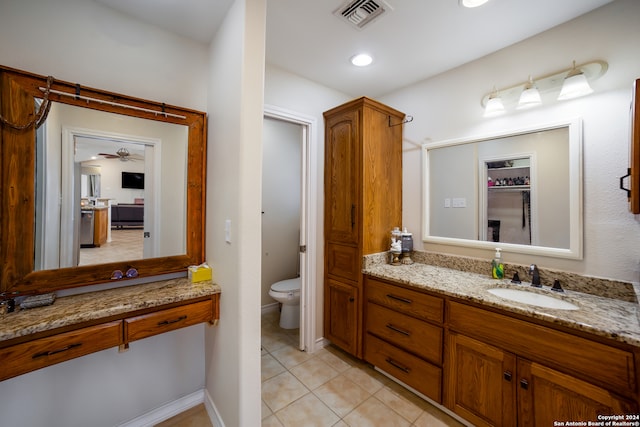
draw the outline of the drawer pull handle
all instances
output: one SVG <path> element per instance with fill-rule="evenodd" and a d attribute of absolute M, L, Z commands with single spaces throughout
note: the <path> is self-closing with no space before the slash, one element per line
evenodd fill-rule
<path fill-rule="evenodd" d="M 80 347 L 83 343 L 75 343 L 59 349 L 48 351 L 40 352 L 33 355 L 32 358 L 33 359 L 54 355 L 60 353 L 71 350 L 72 349 Z"/>
<path fill-rule="evenodd" d="M 188 316 L 184 315 L 182 316 L 181 316 L 176 319 L 171 320 L 167 320 L 160 322 L 158 322 L 157 326 L 163 326 L 179 322 L 188 318 L 186 317 Z"/>
<path fill-rule="evenodd" d="M 401 364 L 390 358 L 388 358 L 387 357 L 386 362 L 398 369 L 408 374 L 409 372 L 410 374 L 410 368 L 407 367 Z"/>
<path fill-rule="evenodd" d="M 388 324 L 385 326 L 389 329 L 404 335 L 406 336 L 410 336 L 410 332 L 403 330 L 391 324 Z"/>
<path fill-rule="evenodd" d="M 503 375 L 505 380 L 509 382 L 511 382 L 512 378 L 512 373 L 509 371 L 505 371 Z"/>
<path fill-rule="evenodd" d="M 520 385 L 522 389 L 527 390 L 529 385 L 527 380 L 525 379 L 521 379 L 520 381 Z"/>
<path fill-rule="evenodd" d="M 405 298 L 401 297 L 391 294 L 387 294 L 387 297 L 393 299 L 407 304 L 411 304 L 413 301 L 410 299 Z"/>

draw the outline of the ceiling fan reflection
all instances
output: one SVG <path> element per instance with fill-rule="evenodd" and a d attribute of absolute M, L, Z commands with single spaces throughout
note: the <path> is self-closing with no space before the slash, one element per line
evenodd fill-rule
<path fill-rule="evenodd" d="M 143 157 L 135 154 L 131 154 L 126 148 L 122 147 L 122 148 L 118 149 L 115 154 L 109 153 L 98 153 L 98 155 L 108 159 L 118 159 L 123 162 L 128 161 L 143 160 Z"/>

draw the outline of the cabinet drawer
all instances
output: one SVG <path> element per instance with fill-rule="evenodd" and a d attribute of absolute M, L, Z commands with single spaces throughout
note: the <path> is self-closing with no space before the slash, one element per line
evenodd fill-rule
<path fill-rule="evenodd" d="M 160 311 L 127 319 L 125 319 L 125 340 L 129 342 L 166 332 L 204 322 L 211 321 L 213 317 L 212 304 L 212 300 L 208 300 L 187 305 Z"/>
<path fill-rule="evenodd" d="M 443 321 L 443 309 L 444 303 L 442 298 L 436 297 L 385 283 L 371 278 L 367 278 L 366 283 L 366 295 L 368 300 L 401 312 L 408 315 L 422 319 L 442 323 Z"/>
<path fill-rule="evenodd" d="M 48 366 L 95 352 L 120 345 L 122 341 L 122 323 L 118 321 L 84 328 L 12 346 L 0 350 L 0 381 Z"/>
<path fill-rule="evenodd" d="M 437 364 L 441 365 L 442 361 L 443 345 L 443 330 L 442 328 L 402 314 L 376 304 L 369 302 L 367 305 L 367 317 L 366 319 L 367 331 L 408 351 Z"/>
<path fill-rule="evenodd" d="M 478 308 L 451 301 L 449 309 L 449 324 L 451 329 L 486 340 L 492 344 L 529 359 L 593 382 L 610 390 L 623 391 L 628 395 L 636 390 L 635 370 L 633 354 L 627 351 L 549 328 Z"/>
<path fill-rule="evenodd" d="M 358 281 L 361 274 L 361 259 L 358 247 L 339 245 L 329 243 L 327 246 L 327 273 L 334 276 L 348 279 L 354 281 Z"/>
<path fill-rule="evenodd" d="M 375 337 L 370 334 L 366 334 L 364 350 L 365 360 L 430 398 L 439 403 L 442 403 L 442 369 L 425 361 L 391 345 Z"/>

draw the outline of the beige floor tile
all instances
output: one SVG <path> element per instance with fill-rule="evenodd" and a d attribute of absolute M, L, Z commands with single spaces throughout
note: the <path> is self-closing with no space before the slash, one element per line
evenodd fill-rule
<path fill-rule="evenodd" d="M 262 383 L 262 399 L 274 413 L 310 392 L 307 388 L 289 372 L 284 372 Z"/>
<path fill-rule="evenodd" d="M 372 369 L 360 367 L 352 367 L 344 372 L 343 375 L 373 395 L 384 386 L 384 382 L 383 377 Z"/>
<path fill-rule="evenodd" d="M 353 366 L 335 354 L 329 351 L 325 348 L 324 348 L 316 352 L 316 356 L 322 360 L 338 372 L 343 372 Z"/>
<path fill-rule="evenodd" d="M 332 410 L 341 417 L 343 417 L 368 398 L 370 397 L 370 393 L 363 389 L 343 375 L 339 375 L 323 385 L 315 389 L 313 393 L 325 403 Z"/>
<path fill-rule="evenodd" d="M 323 349 L 334 355 L 345 362 L 350 366 L 360 366 L 363 362 L 342 350 L 332 345 L 327 346 Z"/>
<path fill-rule="evenodd" d="M 205 408 L 204 404 L 200 404 L 156 425 L 155 427 L 213 427 Z"/>
<path fill-rule="evenodd" d="M 268 417 L 272 415 L 273 415 L 273 413 L 266 403 L 265 403 L 263 399 L 261 402 L 261 417 L 263 420 Z"/>
<path fill-rule="evenodd" d="M 87 265 L 100 264 L 135 259 L 143 259 L 143 235 L 144 229 L 111 229 L 112 241 L 106 243 L 99 247 L 85 248 L 80 248 L 79 265 Z"/>
<path fill-rule="evenodd" d="M 261 343 L 263 348 L 269 352 L 273 352 L 283 348 L 291 347 L 292 345 L 291 337 L 286 334 L 279 332 L 266 332 L 268 333 L 263 333 Z"/>
<path fill-rule="evenodd" d="M 464 427 L 466 424 L 461 423 L 452 417 L 435 407 L 430 404 L 429 406 L 414 423 L 414 427 Z"/>
<path fill-rule="evenodd" d="M 341 420 L 338 423 L 334 424 L 335 425 L 331 427 L 350 427 L 343 421 Z"/>
<path fill-rule="evenodd" d="M 276 413 L 276 415 L 284 427 L 331 427 L 340 420 L 338 416 L 313 394 L 308 394 Z"/>
<path fill-rule="evenodd" d="M 374 395 L 375 397 L 404 418 L 411 423 L 415 422 L 422 413 L 422 409 L 401 395 L 397 393 L 390 388 L 385 386 Z"/>
<path fill-rule="evenodd" d="M 313 390 L 335 377 L 339 375 L 339 372 L 335 370 L 319 358 L 314 357 L 290 369 L 290 372 L 298 378 L 305 386 L 311 390 Z"/>
<path fill-rule="evenodd" d="M 285 368 L 290 369 L 314 357 L 307 352 L 301 351 L 296 348 L 291 346 L 287 346 L 271 352 L 272 356 L 278 360 Z"/>
<path fill-rule="evenodd" d="M 271 354 L 267 353 L 261 357 L 261 380 L 264 381 L 286 371 L 286 368 L 275 359 Z"/>
<path fill-rule="evenodd" d="M 282 423 L 281 423 L 275 415 L 270 415 L 270 416 L 262 420 L 261 425 L 263 427 L 283 427 Z"/>
<path fill-rule="evenodd" d="M 405 427 L 409 427 L 410 423 L 401 416 L 392 410 L 383 403 L 374 397 L 371 397 L 364 402 L 342 419 L 351 427 L 377 427 L 382 426 Z"/>

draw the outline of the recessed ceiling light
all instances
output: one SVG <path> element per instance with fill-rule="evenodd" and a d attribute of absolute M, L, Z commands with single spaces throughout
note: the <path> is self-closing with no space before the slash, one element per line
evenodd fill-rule
<path fill-rule="evenodd" d="M 488 0 L 460 0 L 460 5 L 464 7 L 471 8 L 477 7 L 482 5 L 486 3 Z"/>
<path fill-rule="evenodd" d="M 367 66 L 371 64 L 373 60 L 371 56 L 367 54 L 357 54 L 351 58 L 351 63 L 356 66 L 362 67 Z"/>

